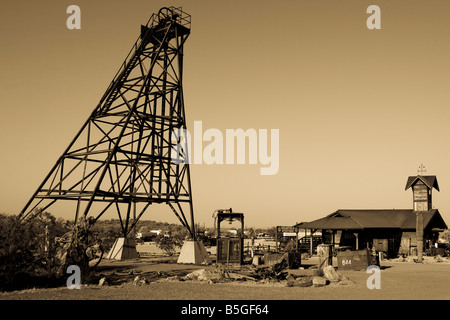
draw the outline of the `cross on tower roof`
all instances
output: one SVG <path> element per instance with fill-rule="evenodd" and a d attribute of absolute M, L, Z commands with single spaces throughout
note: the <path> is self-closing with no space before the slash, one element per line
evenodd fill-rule
<path fill-rule="evenodd" d="M 424 165 L 422 164 L 420 164 L 419 169 L 417 171 L 419 175 L 423 175 L 421 174 L 426 173 L 426 170 Z"/>

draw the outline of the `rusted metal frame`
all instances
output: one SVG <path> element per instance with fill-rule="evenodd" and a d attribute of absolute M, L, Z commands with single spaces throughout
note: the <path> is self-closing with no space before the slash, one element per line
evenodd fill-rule
<path fill-rule="evenodd" d="M 158 94 L 159 96 L 164 98 L 168 90 L 167 89 L 169 86 L 170 90 L 177 90 L 175 89 L 179 86 L 177 82 L 171 82 L 167 80 L 167 75 L 171 76 L 169 72 L 168 73 L 168 69 L 175 57 L 171 60 L 167 57 L 169 56 L 167 52 L 165 50 L 164 55 L 164 66 L 162 66 L 158 61 L 157 63 L 161 70 L 158 77 L 154 76 L 153 76 L 151 80 L 153 83 L 153 88 L 157 89 L 158 90 L 151 93 L 155 95 Z"/>
<path fill-rule="evenodd" d="M 168 117 L 156 116 L 151 115 L 147 116 L 143 114 L 140 114 L 140 117 L 145 121 L 144 125 L 144 129 L 147 131 L 156 131 L 152 129 L 154 128 L 159 130 L 163 121 L 166 121 L 170 119 Z M 156 132 L 154 133 L 159 135 L 159 132 Z M 155 125 L 155 127 L 153 127 L 153 126 L 153 121 Z"/>
<path fill-rule="evenodd" d="M 55 189 L 58 188 L 67 177 L 71 173 L 82 163 L 82 160 L 79 160 L 79 161 L 64 177 L 59 180 L 58 184 L 55 185 L 53 189 L 47 189 L 48 192 L 47 193 L 48 195 L 53 192 L 54 192 Z M 39 189 L 43 191 L 46 190 L 42 188 L 45 186 L 43 186 Z M 62 168 L 61 171 L 62 173 Z M 61 189 L 60 187 L 59 189 Z M 61 193 L 61 190 L 60 191 Z"/>
<path fill-rule="evenodd" d="M 119 173 L 117 163 L 117 156 L 115 153 L 114 158 L 114 160 L 116 164 L 114 167 L 115 169 L 117 180 L 116 178 L 117 183 L 117 187 L 120 193 L 121 188 L 120 179 L 121 175 L 125 172 L 126 168 L 124 168 L 124 169 L 120 174 L 119 176 Z"/>
<path fill-rule="evenodd" d="M 184 121 L 183 128 L 186 129 L 186 117 L 184 105 L 184 98 L 182 85 L 183 71 L 183 44 L 187 39 L 188 35 L 184 37 L 184 40 L 182 36 L 182 43 L 177 46 L 179 51 L 178 55 L 179 79 L 180 79 L 179 86 L 180 99 L 179 100 L 182 109 L 183 121 Z M 190 165 L 188 161 L 185 165 L 187 174 L 187 180 L 189 197 L 190 201 L 189 200 L 190 206 L 190 215 L 191 219 L 192 231 L 193 240 L 196 241 L 195 223 L 194 219 L 193 202 L 191 191 L 192 190 L 190 172 Z M 187 150 L 187 159 L 189 159 L 189 155 Z M 178 42 L 178 37 L 176 37 L 176 38 Z"/>
<path fill-rule="evenodd" d="M 171 202 L 167 202 L 167 203 L 181 223 L 189 232 L 190 234 L 191 232 L 190 228 L 185 218 L 184 216 L 184 221 L 179 214 L 173 206 Z"/>
<path fill-rule="evenodd" d="M 115 186 L 116 183 L 115 182 L 113 178 L 112 173 L 111 166 L 109 166 L 108 169 L 109 176 L 111 185 L 109 189 L 108 188 L 108 192 L 111 192 L 112 189 L 112 192 L 117 193 Z M 115 167 L 117 167 L 116 165 Z"/>
<path fill-rule="evenodd" d="M 156 119 L 155 115 L 157 114 L 158 102 L 158 96 L 155 96 L 153 106 L 153 110 L 152 129 L 152 154 L 154 154 L 155 146 L 158 151 L 162 150 L 157 138 L 155 142 L 155 136 L 159 134 L 156 131 Z M 155 173 L 155 166 L 157 162 L 158 162 L 159 170 L 161 170 L 161 161 L 154 161 L 157 158 L 153 158 L 151 164 L 152 169 L 150 173 L 151 178 L 150 179 L 151 182 L 150 189 L 156 191 L 153 185 Z M 151 75 L 150 80 L 149 88 L 155 88 L 156 82 L 152 80 L 155 78 Z M 151 62 L 157 63 L 157 60 L 160 55 L 159 52 Z M 164 41 L 160 41 L 159 45 L 160 53 L 163 47 Z M 161 192 L 161 180 L 159 177 L 158 186 L 158 191 Z M 166 38 L 170 28 L 168 28 L 166 32 Z M 161 125 L 164 120 L 162 119 Z M 161 90 L 156 87 L 159 91 Z M 156 146 L 155 144 L 156 141 Z"/>
<path fill-rule="evenodd" d="M 89 183 L 90 185 L 90 183 L 95 175 L 102 166 L 102 165 L 98 167 L 90 172 L 86 177 L 87 178 L 91 176 L 92 175 L 91 179 L 85 187 L 86 188 Z M 77 185 L 81 183 L 81 180 L 79 180 L 76 184 L 72 185 L 69 189 L 65 190 L 64 189 L 64 194 L 68 192 L 73 190 Z M 42 189 L 42 191 L 48 191 L 47 194 L 48 196 L 53 193 L 53 192 L 56 187 L 53 190 L 49 189 Z M 81 189 L 82 193 L 86 191 Z M 78 166 L 81 162 L 80 162 L 76 165 Z M 67 174 L 65 178 L 68 176 Z M 74 170 L 74 169 L 75 168 L 71 169 Z"/>
<path fill-rule="evenodd" d="M 128 161 L 124 159 L 125 160 L 119 161 L 118 160 L 117 165 L 121 165 L 125 166 L 125 169 L 128 165 L 129 161 Z M 142 164 L 147 168 L 150 168 L 151 166 L 150 167 L 149 163 Z M 140 178 L 140 176 L 139 174 L 136 178 L 135 176 L 135 180 Z M 131 181 L 129 177 L 126 182 Z M 124 189 L 126 189 L 129 187 L 125 186 L 124 185 Z M 121 164 L 122 161 L 125 164 Z M 152 156 L 151 156 L 152 158 L 154 157 Z M 147 161 L 149 161 L 148 159 Z"/>
<path fill-rule="evenodd" d="M 69 155 L 65 157 L 67 158 L 65 159 L 77 160 L 82 161 L 83 159 L 83 158 L 79 156 L 75 156 Z M 88 158 L 88 162 L 100 163 L 104 163 L 104 161 L 96 159 L 91 159 L 93 158 L 89 159 Z M 102 152 L 101 153 L 97 153 L 95 154 L 108 153 L 108 150 L 102 150 Z M 82 155 L 81 153 L 80 155 Z"/>
<path fill-rule="evenodd" d="M 125 192 L 128 188 L 129 190 L 128 183 L 130 180 L 130 178 L 127 178 L 127 179 L 122 186 L 121 188 L 120 185 L 120 178 L 122 177 L 123 173 L 127 170 L 129 166 L 127 164 L 123 164 L 123 169 L 119 176 L 116 177 L 116 179 L 115 181 L 111 173 L 111 183 L 114 185 L 118 184 L 117 185 L 118 189 L 116 190 L 114 189 L 117 194 L 123 197 L 125 197 L 126 192 Z M 120 164 L 115 164 L 116 170 L 117 171 Z M 109 187 L 111 188 L 107 191 L 110 192 L 111 192 L 112 187 Z"/>
<path fill-rule="evenodd" d="M 137 61 L 144 50 L 148 43 L 146 42 L 139 36 L 138 40 L 137 40 L 127 56 L 124 62 L 111 83 L 102 99 L 101 98 L 101 103 L 106 100 L 106 102 L 102 109 L 100 110 L 100 114 L 110 110 L 111 105 L 117 98 L 117 92 L 127 79 L 128 76 L 136 66 Z M 132 64 L 133 58 L 135 60 L 132 66 Z"/>
<path fill-rule="evenodd" d="M 127 92 L 129 89 L 130 91 L 132 87 L 140 85 L 139 84 L 139 83 L 145 80 L 145 75 L 140 75 L 132 78 L 127 78 L 129 79 L 124 80 L 120 88 L 127 88 Z M 132 69 L 132 70 L 137 67 L 137 65 Z M 116 101 L 118 99 L 117 95 L 116 97 Z"/>
<path fill-rule="evenodd" d="M 139 90 L 135 89 L 136 87 L 140 87 L 139 83 L 143 81 L 144 79 L 141 77 L 139 77 L 137 81 L 134 83 L 130 84 L 124 83 L 121 88 L 125 89 L 123 90 L 125 91 L 121 92 L 122 95 L 128 93 L 128 92 L 132 92 L 139 93 Z M 117 101 L 117 99 L 113 101 Z"/>
<path fill-rule="evenodd" d="M 59 174 L 59 169 L 60 171 L 61 166 L 58 166 L 56 169 L 56 171 L 53 175 L 52 173 L 53 178 L 50 183 L 49 186 L 50 190 L 52 188 L 53 184 L 54 183 L 56 178 Z"/>
<path fill-rule="evenodd" d="M 134 120 L 135 118 L 136 123 L 140 124 L 141 125 L 135 127 L 142 128 L 144 120 L 140 118 L 139 114 L 138 114 L 135 112 L 133 112 Z M 132 112 L 132 107 L 129 103 L 127 99 L 120 93 L 122 98 L 131 112 Z M 130 128 L 131 132 L 129 134 L 133 135 L 135 131 L 137 131 L 134 127 L 136 126 L 133 124 L 134 125 Z M 132 136 L 132 138 L 131 147 L 134 141 L 134 138 Z M 139 141 L 138 143 L 140 143 Z M 130 144 L 129 142 L 128 144 Z M 123 145 L 122 146 L 123 148 Z"/>
<path fill-rule="evenodd" d="M 114 202 L 113 201 L 109 201 L 106 207 L 98 214 L 96 218 L 95 217 L 93 222 L 95 223 L 108 209 L 109 209 Z"/>
<path fill-rule="evenodd" d="M 172 80 L 173 81 L 169 81 L 166 79 L 167 82 L 175 87 L 179 83 L 179 79 L 177 75 L 177 73 L 173 65 L 173 63 L 177 57 L 178 53 L 179 53 L 178 48 L 171 47 L 169 43 L 166 49 L 166 53 L 167 57 L 171 56 L 173 58 L 168 58 L 168 62 L 167 65 L 161 65 L 158 61 L 157 63 Z M 169 72 L 169 67 L 171 68 L 172 72 Z"/>
<path fill-rule="evenodd" d="M 80 195 L 80 197 L 84 188 L 84 183 L 86 171 L 87 163 L 87 158 L 89 151 L 90 140 L 91 128 L 91 122 L 89 122 L 87 128 L 88 129 L 87 136 L 86 146 L 87 151 L 84 158 L 84 164 L 82 180 L 81 179 Z M 78 199 L 75 216 L 75 221 L 78 221 L 78 218 L 80 206 L 80 199 Z"/>
<path fill-rule="evenodd" d="M 113 123 L 107 122 L 98 118 L 94 119 L 93 119 L 92 123 L 98 128 L 98 130 L 102 132 L 104 136 L 100 140 L 97 144 L 98 145 L 102 143 L 111 142 L 116 138 L 111 138 L 110 135 L 118 126 L 119 125 L 117 122 Z M 97 124 L 97 122 L 102 123 L 108 125 L 113 127 L 107 132 L 105 132 L 101 126 Z M 106 138 L 106 139 L 104 142 L 103 140 Z"/>
<path fill-rule="evenodd" d="M 73 153 L 71 153 L 66 156 L 65 155 L 65 159 L 75 159 L 83 161 L 86 156 L 104 154 L 102 153 L 107 153 L 111 151 L 111 149 L 102 149 L 104 150 L 89 151 Z M 94 161 L 97 159 L 88 159 L 88 161 Z M 101 160 L 96 160 L 99 161 Z"/>
<path fill-rule="evenodd" d="M 126 234 L 122 219 L 121 212 L 120 214 L 120 209 L 117 201 L 114 201 L 119 218 L 120 224 L 121 224 L 122 232 L 125 235 Z"/>
<path fill-rule="evenodd" d="M 150 190 L 146 191 L 148 190 L 144 187 L 145 191 L 149 194 L 152 194 L 152 190 L 155 192 L 153 193 L 157 193 L 157 191 L 153 188 L 152 187 L 151 180 L 150 180 L 144 176 L 148 173 L 145 171 L 150 171 L 150 173 L 152 169 L 150 165 L 149 165 L 143 170 L 139 170 L 141 171 L 141 175 L 139 177 L 142 181 L 143 185 L 145 182 L 149 184 Z"/>
<path fill-rule="evenodd" d="M 113 149 L 110 148 L 108 149 L 100 150 L 93 152 L 89 153 L 92 154 L 100 154 L 105 152 L 109 152 Z M 110 142 L 114 143 L 114 140 L 118 139 L 116 138 L 112 138 L 106 141 L 102 141 L 101 143 L 108 143 L 106 142 L 112 143 Z M 132 133 L 125 133 L 124 136 L 125 137 L 129 136 Z M 83 154 L 85 153 L 78 153 L 80 154 L 75 154 L 75 156 L 85 155 Z M 130 143 L 127 143 L 121 146 L 127 145 Z"/>
<path fill-rule="evenodd" d="M 101 165 L 92 170 L 85 178 L 87 178 L 93 175 L 89 181 L 86 185 L 85 188 L 87 187 L 95 176 L 95 175 L 102 166 L 103 166 L 104 162 L 96 159 L 89 159 L 86 161 L 92 162 L 101 163 Z M 84 161 L 83 159 L 75 158 L 71 156 L 70 156 L 66 158 L 80 159 L 79 160 L 79 161 L 64 178 L 65 179 Z M 66 190 L 68 190 L 69 191 L 76 187 L 77 185 L 81 183 L 82 180 L 79 180 L 76 184 L 72 185 L 72 187 Z M 54 189 L 50 191 L 51 192 L 55 191 L 54 190 Z"/>
<path fill-rule="evenodd" d="M 146 180 L 145 179 L 145 171 L 146 171 L 151 168 L 148 165 L 144 170 L 140 170 L 138 166 L 135 168 L 137 169 L 139 173 L 136 179 L 137 182 L 139 180 L 140 182 L 137 187 L 137 191 L 138 190 L 141 188 L 145 189 L 144 190 L 144 194 L 148 194 L 150 193 L 147 189 L 145 185 Z"/>
<path fill-rule="evenodd" d="M 151 154 L 155 156 L 151 159 L 150 184 L 150 190 L 156 190 L 153 185 L 154 179 L 154 169 L 157 157 L 154 155 L 155 149 L 155 141 L 156 129 L 155 125 L 156 123 L 156 119 L 157 118 L 153 117 L 152 122 L 152 135 L 151 150 Z M 158 99 L 155 98 L 153 102 L 153 114 L 156 115 L 157 113 L 157 105 Z"/>
<path fill-rule="evenodd" d="M 112 86 L 110 95 L 106 99 L 106 103 L 105 105 L 107 109 L 109 107 L 107 106 L 117 99 L 118 92 L 123 85 L 127 78 L 135 67 L 137 62 L 137 60 L 142 51 L 148 43 L 143 40 L 139 44 L 135 43 L 135 50 L 133 54 L 121 73 L 117 78 L 113 86 Z"/>
<path fill-rule="evenodd" d="M 129 175 L 128 174 L 127 178 L 123 184 L 121 189 L 119 191 L 122 196 L 123 196 L 126 194 L 126 190 L 131 188 L 133 181 L 131 176 Z M 124 165 L 123 163 L 124 169 L 121 174 L 122 175 L 126 170 L 130 168 L 129 161 L 125 161 L 124 159 Z M 119 163 L 115 163 L 115 166 L 119 166 L 121 164 Z M 130 195 L 132 191 L 130 189 Z"/>
<path fill-rule="evenodd" d="M 117 105 L 112 106 L 112 105 L 105 111 L 100 115 L 96 117 L 96 121 L 101 121 L 98 119 L 102 119 L 117 116 L 122 116 L 127 114 L 126 110 L 123 110 L 125 103 L 120 103 L 119 104 L 118 99 L 117 99 L 112 102 L 117 102 Z M 103 122 L 108 123 L 107 121 L 103 120 Z M 112 112 L 116 110 L 119 110 L 115 112 Z"/>
<path fill-rule="evenodd" d="M 145 55 L 144 54 L 145 49 L 140 56 L 139 56 L 138 60 L 139 58 L 139 66 L 141 73 L 142 77 L 146 77 L 144 76 L 148 73 L 146 69 L 145 71 L 145 66 L 144 61 L 147 59 Z M 145 58 L 141 59 L 142 55 Z"/>
<path fill-rule="evenodd" d="M 171 136 L 173 129 L 173 125 L 172 121 L 173 111 L 172 105 L 173 101 L 173 91 L 170 91 L 169 112 L 169 130 L 168 128 L 169 134 L 169 145 L 168 156 L 169 160 L 168 169 L 166 172 L 167 186 L 166 193 L 169 194 L 169 185 L 171 188 L 173 193 L 172 179 L 171 181 L 171 179 L 170 170 L 172 166 L 171 161 L 172 163 L 172 146 L 171 148 L 172 142 Z"/>
<path fill-rule="evenodd" d="M 107 99 L 111 92 L 116 87 L 118 79 L 123 76 L 123 71 L 127 66 L 129 62 L 128 59 L 132 60 L 132 58 L 136 53 L 137 49 L 142 45 L 143 41 L 143 40 L 140 34 L 133 46 L 127 55 L 113 79 L 102 98 L 101 99 L 101 103 L 106 99 Z M 153 13 L 151 17 L 148 22 L 149 23 L 154 19 L 154 15 Z"/>
<path fill-rule="evenodd" d="M 161 114 L 164 118 L 165 117 L 165 113 L 166 99 L 165 97 L 166 93 L 165 88 L 167 80 L 167 66 L 168 62 L 167 49 L 165 46 L 163 51 L 164 67 L 162 73 L 163 89 L 160 96 L 161 100 Z M 160 156 L 162 155 L 163 148 L 162 150 L 162 148 L 164 144 L 164 130 L 165 120 L 163 117 L 160 129 L 160 144 L 161 150 L 160 148 L 161 153 Z M 162 192 L 162 179 L 163 175 L 161 174 L 167 169 L 164 166 L 165 162 L 160 158 L 161 162 L 162 170 L 159 171 L 159 191 Z M 156 63 L 159 64 L 158 60 Z M 170 162 L 169 164 L 169 169 L 170 167 Z"/>
<path fill-rule="evenodd" d="M 159 143 L 158 147 L 159 145 L 161 149 L 163 152 L 165 148 L 169 150 L 172 146 L 171 137 L 171 129 L 168 127 L 164 129 L 161 128 L 159 131 L 161 132 L 155 132 L 155 135 L 158 136 L 160 145 Z M 166 153 L 162 155 L 162 156 L 164 160 L 171 159 L 168 155 L 167 151 Z M 169 134 L 169 138 L 166 138 L 165 135 Z M 167 155 L 165 158 L 164 155 Z M 167 119 L 165 120 L 169 120 L 170 121 L 171 120 Z"/>
<path fill-rule="evenodd" d="M 129 232 L 132 230 L 146 210 L 151 204 L 151 202 L 148 202 L 144 207 L 136 218 L 131 225 L 128 230 L 127 235 L 126 233 L 125 237 L 128 236 Z"/>
<path fill-rule="evenodd" d="M 43 212 L 54 203 L 57 201 L 55 200 L 53 200 L 45 206 L 41 208 L 42 213 Z"/>
<path fill-rule="evenodd" d="M 145 141 L 144 145 L 142 146 L 142 150 L 146 149 L 153 135 L 152 133 L 154 129 L 149 122 L 146 115 L 147 112 L 151 113 L 151 103 L 152 99 L 149 99 L 149 93 L 150 87 L 148 84 L 144 89 L 144 101 L 142 105 L 142 115 L 140 115 L 143 124 L 141 130 L 148 132 L 147 136 L 145 137 Z M 141 183 L 138 185 L 138 189 L 142 187 L 146 193 L 151 194 L 151 184 L 152 183 L 148 182 L 149 186 L 149 190 L 148 191 L 145 184 L 146 176 L 146 170 L 152 170 L 151 159 L 153 155 L 153 150 L 151 150 L 151 153 L 146 153 L 146 157 L 148 157 L 149 161 L 145 167 L 144 170 L 140 170 L 138 164 L 136 164 L 136 168 L 140 173 L 138 176 L 139 179 L 141 179 Z M 141 136 L 140 140 L 144 139 L 144 137 Z M 140 111 L 135 111 L 138 113 Z M 153 148 L 153 146 L 150 147 Z"/>
<path fill-rule="evenodd" d="M 164 65 L 161 65 L 158 61 L 157 63 L 162 70 L 164 74 L 165 74 L 170 77 L 173 81 L 174 82 L 167 80 L 167 79 L 163 81 L 163 88 L 167 88 L 167 83 L 175 88 L 177 86 L 178 80 L 179 79 L 175 79 L 169 71 L 169 67 L 170 67 L 175 75 L 176 75 L 174 68 L 172 65 L 172 61 L 174 61 L 176 57 L 176 54 L 172 59 L 167 58 L 165 61 Z M 155 85 L 159 87 L 160 86 L 156 83 L 162 79 L 159 77 L 154 77 L 155 82 L 154 80 Z M 169 52 L 165 55 L 169 56 Z"/>
<path fill-rule="evenodd" d="M 138 99 L 133 104 L 133 109 L 131 110 L 119 135 L 113 150 L 109 155 L 105 163 L 105 167 L 102 172 L 95 188 L 94 193 L 86 206 L 84 212 L 84 216 L 87 216 L 90 208 L 94 200 L 95 195 L 99 189 L 104 176 L 105 176 L 107 167 L 109 166 L 113 156 L 116 154 L 122 137 L 135 109 L 136 109 Z M 150 76 L 154 66 L 155 60 L 152 60 L 151 69 L 150 67 L 149 73 L 146 77 L 145 81 L 141 87 L 140 92 L 138 96 L 140 96 L 145 86 L 145 84 L 148 80 Z M 155 55 L 156 58 L 158 56 L 162 48 L 160 45 Z M 164 37 L 167 38 L 167 31 Z"/>
<path fill-rule="evenodd" d="M 129 178 L 130 178 L 130 184 L 129 188 L 130 196 L 132 199 L 134 191 L 135 193 L 136 191 L 135 187 L 137 163 L 141 155 L 140 151 L 142 134 L 143 128 L 143 121 L 139 119 L 135 119 L 138 125 L 140 122 L 139 129 L 139 136 L 138 140 L 137 153 L 135 159 L 130 158 L 130 170 L 131 170 Z M 128 202 L 127 219 L 125 227 L 127 235 L 132 228 L 128 229 L 128 225 L 130 217 L 129 217 L 133 201 Z M 133 127 L 132 132 L 132 141 L 135 141 L 134 136 L 135 131 Z M 135 153 L 134 152 L 133 147 L 133 142 L 131 145 L 131 154 Z M 128 105 L 126 98 L 122 96 L 122 97 Z M 124 156 L 128 157 L 127 155 Z"/>
<path fill-rule="evenodd" d="M 186 173 L 188 170 L 186 164 L 182 166 L 178 176 L 177 176 L 180 182 L 179 187 L 178 191 L 177 189 L 177 194 L 180 195 L 182 194 L 182 190 L 185 190 L 183 191 L 187 193 L 185 194 L 190 194 L 190 193 L 186 188 L 184 185 L 185 177 Z"/>
<path fill-rule="evenodd" d="M 181 208 L 180 200 L 179 202 L 177 198 L 176 203 L 178 208 L 183 219 L 184 220 L 188 230 L 191 235 L 191 236 L 195 242 L 195 238 L 196 238 L 194 233 L 195 231 L 195 229 L 193 225 L 190 226 L 187 220 L 182 207 Z M 190 200 L 189 203 L 189 208 L 193 207 L 192 206 Z"/>
<path fill-rule="evenodd" d="M 175 177 L 176 175 L 175 184 L 175 195 L 178 196 L 180 195 L 180 189 L 182 185 L 183 187 L 183 179 L 180 179 L 180 167 L 179 163 L 176 167 Z M 178 77 L 179 82 L 178 83 L 178 87 L 176 91 L 177 95 L 177 97 L 175 100 L 176 104 L 178 107 L 176 113 L 178 115 L 178 119 L 180 119 L 179 100 L 180 93 L 179 90 L 181 87 L 180 77 Z M 183 59 L 181 55 L 181 60 L 179 54 L 180 54 L 179 47 L 178 37 L 176 37 L 176 39 L 178 50 L 176 55 L 178 59 L 178 62 Z M 182 123 L 176 128 L 181 128 L 186 129 L 185 125 L 183 128 L 183 123 Z M 176 107 L 172 106 L 173 109 L 176 109 Z M 186 161 L 190 158 L 186 157 Z M 182 148 L 183 152 L 184 154 L 184 148 L 183 150 Z M 180 68 L 179 64 L 178 67 Z"/>
<path fill-rule="evenodd" d="M 105 162 L 104 168 L 101 173 L 98 181 L 95 187 L 94 192 L 84 211 L 84 216 L 88 216 L 87 215 L 92 204 L 95 198 L 95 196 L 100 188 L 102 182 L 108 168 L 111 162 L 112 158 L 117 152 L 119 145 L 124 133 L 127 124 L 131 118 L 132 114 L 132 112 L 130 112 L 126 119 L 125 124 L 121 130 L 113 149 L 109 154 Z"/>
<path fill-rule="evenodd" d="M 63 157 L 61 162 L 60 169 L 60 176 L 59 191 L 61 194 L 62 186 L 63 178 L 62 180 L 64 168 L 65 158 Z"/>
<path fill-rule="evenodd" d="M 110 142 L 115 139 L 113 139 L 109 137 L 109 135 L 113 130 L 117 128 L 118 124 L 117 122 L 115 123 L 107 123 L 101 120 L 99 120 L 94 118 L 89 120 L 103 133 L 103 137 L 96 144 L 92 146 L 92 149 L 95 149 L 99 144 Z M 109 125 L 113 125 L 113 129 L 112 127 L 107 134 L 96 122 L 98 122 L 105 123 Z M 85 149 L 91 146 L 86 146 L 88 147 L 82 147 L 66 153 L 68 155 L 73 155 L 73 153 L 79 152 L 83 150 L 87 150 Z M 103 141 L 106 137 L 108 139 L 104 141 Z"/>
<path fill-rule="evenodd" d="M 136 142 L 135 140 L 132 144 L 132 142 L 129 142 L 121 146 L 120 154 L 124 155 L 128 159 L 118 160 L 118 162 L 128 161 L 126 160 L 131 160 L 131 158 L 127 155 L 137 155 L 142 154 L 142 158 L 144 159 L 154 157 L 153 155 L 145 153 L 141 153 L 134 151 L 124 149 L 124 147 L 130 146 Z M 147 139 L 152 137 L 153 136 L 149 134 L 142 138 L 146 139 L 147 137 Z"/>
<path fill-rule="evenodd" d="M 19 216 L 19 221 L 24 221 L 37 207 L 43 200 L 48 200 L 48 198 L 41 198 L 27 213 L 21 216 Z M 57 201 L 55 199 L 45 206 L 39 209 L 43 212 L 55 202 Z M 36 199 L 38 199 L 37 197 Z"/>
<path fill-rule="evenodd" d="M 22 221 L 26 219 L 28 215 L 30 215 L 34 210 L 35 209 L 42 203 L 42 201 L 46 200 L 48 198 L 40 198 L 40 199 L 36 197 L 36 198 L 32 200 L 39 199 L 39 201 L 26 213 L 21 216 L 19 216 L 19 221 Z M 56 201 L 52 201 L 50 204 L 45 207 L 46 209 Z"/>
<path fill-rule="evenodd" d="M 130 199 L 127 203 L 127 209 L 125 223 L 124 237 L 126 237 L 129 232 L 128 225 L 129 225 L 130 215 L 132 204 L 132 200 Z"/>
<path fill-rule="evenodd" d="M 116 180 L 112 182 L 115 185 L 117 182 L 117 191 L 119 195 L 123 197 L 124 193 L 124 190 L 127 190 L 126 185 L 127 179 L 124 183 L 121 188 L 120 180 L 122 176 L 126 171 L 128 167 L 128 165 L 127 164 L 123 165 L 123 169 L 119 175 L 118 169 L 120 164 L 118 160 L 115 160 L 115 162 L 111 164 L 113 164 L 116 170 L 116 176 L 117 174 Z"/>
<path fill-rule="evenodd" d="M 175 170 L 173 169 L 172 168 L 172 172 L 174 172 L 175 181 L 174 182 L 174 191 L 175 195 L 179 196 L 180 192 L 179 193 L 182 183 L 183 185 L 183 181 L 180 177 L 179 173 L 182 172 L 184 166 L 181 166 L 181 171 L 180 170 L 180 165 L 178 165 Z"/>

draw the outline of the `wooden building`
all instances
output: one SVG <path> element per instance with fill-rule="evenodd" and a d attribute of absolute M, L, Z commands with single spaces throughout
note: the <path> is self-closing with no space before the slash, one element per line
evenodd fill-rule
<path fill-rule="evenodd" d="M 380 252 L 384 252 L 392 257 L 402 254 L 409 255 L 417 253 L 417 231 L 423 230 L 423 243 L 425 252 L 432 253 L 440 232 L 448 228 L 438 210 L 432 208 L 432 189 L 440 190 L 435 176 L 423 176 L 419 175 L 408 177 L 405 190 L 412 188 L 413 192 L 413 209 L 359 210 L 338 210 L 323 218 L 310 222 L 297 224 L 297 228 L 308 230 L 313 235 L 317 230 L 321 230 L 323 243 L 331 244 L 336 248 L 351 249 L 356 250 L 364 248 L 374 249 Z"/>

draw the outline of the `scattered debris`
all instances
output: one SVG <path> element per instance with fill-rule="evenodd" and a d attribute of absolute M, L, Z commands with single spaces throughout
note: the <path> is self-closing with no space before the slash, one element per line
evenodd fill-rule
<path fill-rule="evenodd" d="M 325 278 L 331 282 L 336 282 L 340 281 L 341 275 L 337 272 L 333 266 L 332 266 L 329 265 L 324 268 L 323 269 L 323 273 Z"/>
<path fill-rule="evenodd" d="M 134 286 L 138 286 L 148 284 L 149 282 L 147 278 L 139 275 L 135 277 L 133 283 Z"/>
<path fill-rule="evenodd" d="M 224 278 L 222 274 L 218 272 L 204 269 L 200 269 L 190 273 L 186 275 L 186 276 L 182 279 L 187 280 L 210 281 L 214 283 L 219 281 L 223 279 Z"/>
<path fill-rule="evenodd" d="M 222 283 L 241 283 L 248 282 L 257 285 L 283 286 L 290 287 L 319 287 L 329 285 L 349 285 L 355 283 L 339 273 L 333 266 L 328 266 L 322 269 L 312 266 L 304 266 L 297 269 L 290 269 L 285 256 L 280 256 L 278 260 L 273 259 L 270 264 L 252 265 L 224 265 L 220 264 L 213 267 L 209 267 L 189 271 L 185 270 L 180 270 L 168 272 L 160 271 L 145 272 L 138 270 L 117 269 L 106 274 L 100 274 L 98 286 L 112 286 L 129 284 L 135 286 L 142 286 L 147 285 L 153 282 L 168 282 L 197 281 L 209 284 Z"/>
<path fill-rule="evenodd" d="M 450 259 L 440 256 L 442 255 L 438 255 L 434 256 L 424 256 L 423 259 L 422 263 L 428 264 L 435 263 L 450 263 Z M 386 261 L 395 262 L 417 263 L 419 263 L 418 258 L 417 256 L 405 256 L 407 257 L 399 256 L 401 257 L 389 259 Z"/>
<path fill-rule="evenodd" d="M 109 285 L 108 281 L 106 277 L 102 277 L 99 281 L 99 284 L 97 285 L 101 286 L 105 286 Z"/>
<path fill-rule="evenodd" d="M 319 287 L 324 286 L 328 284 L 328 280 L 324 277 L 314 276 L 312 279 L 312 283 L 314 287 Z"/>

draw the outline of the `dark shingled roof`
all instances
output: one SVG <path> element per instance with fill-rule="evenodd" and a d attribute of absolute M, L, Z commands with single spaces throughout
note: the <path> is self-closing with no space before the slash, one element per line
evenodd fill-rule
<path fill-rule="evenodd" d="M 412 176 L 408 177 L 408 178 L 405 189 L 406 190 L 414 185 L 417 181 L 417 180 L 421 180 L 427 187 L 431 189 L 434 188 L 440 192 L 439 187 L 438 185 L 436 176 L 423 176 L 420 175 L 416 176 Z"/>
<path fill-rule="evenodd" d="M 391 209 L 389 210 L 339 210 L 323 218 L 310 222 L 301 223 L 296 226 L 305 229 L 332 229 L 337 230 L 348 229 L 359 230 L 363 229 L 382 228 L 411 229 L 415 230 L 416 226 L 416 212 L 412 210 L 408 209 L 403 210 L 399 209 Z M 423 213 L 424 229 L 432 222 L 431 228 L 438 228 L 447 229 L 447 226 L 436 208 Z"/>

